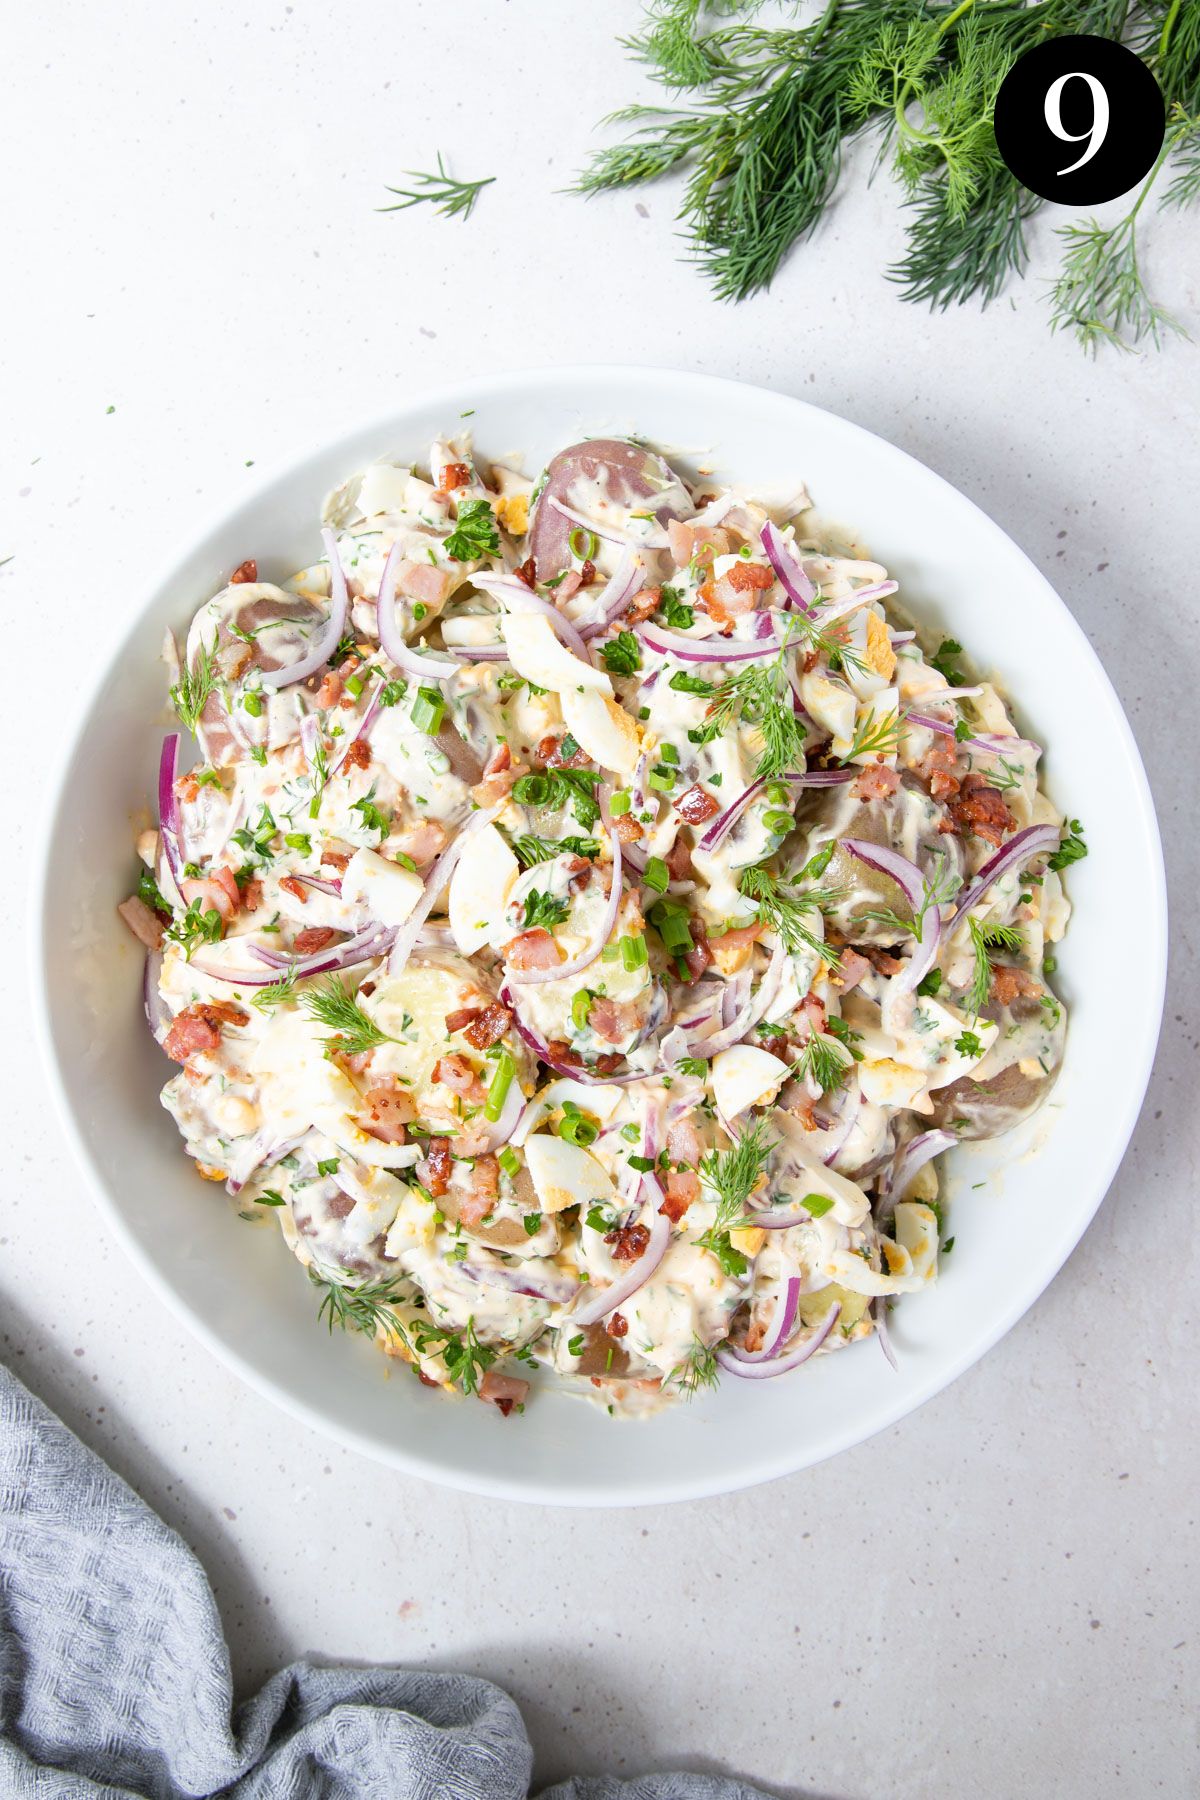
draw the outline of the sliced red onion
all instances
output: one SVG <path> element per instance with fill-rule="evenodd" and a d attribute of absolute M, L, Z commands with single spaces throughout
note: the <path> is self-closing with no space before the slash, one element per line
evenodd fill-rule
<path fill-rule="evenodd" d="M 575 1295 L 580 1286 L 578 1282 L 559 1275 L 535 1273 L 524 1268 L 512 1267 L 497 1261 L 474 1261 L 467 1259 L 460 1264 L 461 1273 L 476 1284 L 503 1288 L 508 1291 L 545 1301 L 551 1304 L 564 1304 Z"/>
<path fill-rule="evenodd" d="M 926 888 L 925 877 L 915 863 L 890 848 L 854 838 L 842 838 L 839 846 L 867 866 L 891 879 L 903 890 L 915 916 L 920 911 Z"/>
<path fill-rule="evenodd" d="M 1061 827 L 1050 824 L 1027 826 L 987 860 L 960 896 L 948 930 L 953 931 L 964 914 L 973 907 L 992 884 L 1011 869 L 1036 855 L 1056 849 L 1061 841 Z"/>
<path fill-rule="evenodd" d="M 389 960 L 389 975 L 396 976 L 402 972 L 415 946 L 421 930 L 438 897 L 448 882 L 467 844 L 474 835 L 497 817 L 507 803 L 507 796 L 490 808 L 474 813 L 459 830 L 453 841 L 438 857 L 425 880 L 424 891 L 408 919 L 396 934 Z"/>
<path fill-rule="evenodd" d="M 397 623 L 395 605 L 395 590 L 398 566 L 403 554 L 401 540 L 397 539 L 389 551 L 381 577 L 377 601 L 377 629 L 382 650 L 396 666 L 417 678 L 445 679 L 462 667 L 461 663 L 449 657 L 418 652 L 408 645 Z"/>
<path fill-rule="evenodd" d="M 157 1042 L 161 1044 L 172 1021 L 172 1013 L 160 994 L 159 979 L 163 962 L 163 951 L 149 951 L 145 960 L 143 983 L 143 1002 L 147 1022 Z"/>
<path fill-rule="evenodd" d="M 622 896 L 622 845 L 614 829 L 609 826 L 606 830 L 612 856 L 612 879 L 605 912 L 593 940 L 573 957 L 549 968 L 507 969 L 507 979 L 518 985 L 531 985 L 570 977 L 589 967 L 600 955 L 615 926 Z"/>
<path fill-rule="evenodd" d="M 830 770 L 794 773 L 757 778 L 721 813 L 712 821 L 699 840 L 699 847 L 707 851 L 715 849 L 740 814 L 770 782 L 782 782 L 793 787 L 830 787 L 844 784 L 854 779 L 856 771 L 849 768 Z"/>
<path fill-rule="evenodd" d="M 956 1144 L 958 1140 L 953 1131 L 931 1130 L 912 1138 L 895 1157 L 880 1184 L 880 1196 L 886 1198 L 895 1193 L 902 1194 L 925 1164 Z"/>
<path fill-rule="evenodd" d="M 650 1237 L 643 1255 L 629 1266 L 628 1270 L 601 1291 L 586 1291 L 586 1297 L 572 1310 L 571 1323 L 586 1326 L 596 1323 L 616 1310 L 646 1283 L 656 1270 L 667 1250 L 671 1229 L 670 1222 L 665 1214 L 655 1210 L 650 1213 L 649 1226 Z"/>
<path fill-rule="evenodd" d="M 512 1011 L 518 1035 L 545 1065 L 559 1074 L 575 1080 L 584 1085 L 624 1085 L 647 1079 L 647 1071 L 636 1071 L 623 1074 L 604 1074 L 588 1069 L 585 1065 L 568 1062 L 554 1056 L 545 1040 L 530 1028 L 520 1015 L 518 999 L 509 987 L 503 986 L 499 994 L 500 1001 Z"/>
<path fill-rule="evenodd" d="M 754 1361 L 744 1351 L 739 1355 L 732 1345 L 719 1347 L 716 1352 L 717 1363 L 728 1372 L 742 1378 L 755 1379 L 769 1378 L 789 1372 L 809 1359 L 827 1339 L 840 1315 L 841 1303 L 835 1302 L 820 1323 L 801 1344 L 767 1361 Z"/>
<path fill-rule="evenodd" d="M 335 897 L 340 897 L 341 891 L 341 880 L 328 879 L 299 873 L 295 878 L 304 885 L 318 892 Z"/>
<path fill-rule="evenodd" d="M 631 551 L 625 550 L 620 558 L 616 569 L 595 602 L 600 617 L 597 621 L 581 628 L 582 639 L 589 640 L 609 628 L 641 587 L 646 572 L 644 567 L 633 555 Z"/>
<path fill-rule="evenodd" d="M 298 978 L 345 969 L 381 956 L 391 947 L 395 936 L 393 928 L 386 929 L 374 922 L 342 943 L 299 958 L 257 944 L 249 945 L 250 953 L 276 972 L 286 972 L 294 969 Z M 234 981 L 247 980 L 248 984 L 257 985 L 244 976 L 224 974 L 221 978 Z"/>
<path fill-rule="evenodd" d="M 754 1226 L 770 1231 L 789 1229 L 794 1226 L 811 1222 L 811 1215 L 807 1209 L 802 1206 L 768 1208 L 754 1213 L 750 1222 Z"/>
<path fill-rule="evenodd" d="M 1030 749 L 1040 754 L 1041 747 L 1032 741 L 1018 737 L 987 734 L 958 740 L 955 725 L 926 714 L 908 711 L 904 715 L 903 721 L 954 739 L 965 750 L 973 750 L 984 754 L 1003 755 L 1009 750 Z"/>
<path fill-rule="evenodd" d="M 335 535 L 328 527 L 321 531 L 331 571 L 331 608 L 323 629 L 308 654 L 298 661 L 279 669 L 260 671 L 261 684 L 273 690 L 291 685 L 306 678 L 328 663 L 344 632 L 349 609 L 347 586 L 338 551 Z"/>
<path fill-rule="evenodd" d="M 878 1296 L 872 1301 L 871 1312 L 875 1323 L 877 1336 L 884 1355 L 894 1371 L 899 1372 L 899 1364 L 891 1339 L 887 1321 L 887 1299 L 883 1296 Z"/>
<path fill-rule="evenodd" d="M 175 784 L 177 778 L 181 734 L 172 731 L 164 740 L 160 757 L 158 781 L 158 803 L 161 843 L 170 873 L 177 886 L 182 882 L 185 859 L 180 841 L 179 813 Z"/>
<path fill-rule="evenodd" d="M 502 646 L 464 645 L 455 647 L 457 654 L 466 662 L 502 662 L 508 659 L 507 647 Z"/>
<path fill-rule="evenodd" d="M 689 1034 L 689 1041 L 708 1058 L 720 1051 L 739 1043 L 763 1016 L 777 995 L 782 979 L 786 958 L 786 952 L 782 941 L 778 940 L 757 990 L 749 995 L 730 1024 L 714 1034 L 706 1036 Z"/>
<path fill-rule="evenodd" d="M 791 605 L 811 617 L 817 597 L 817 590 L 777 526 L 769 520 L 761 529 L 760 538 L 769 562 Z"/>
<path fill-rule="evenodd" d="M 863 605 L 884 598 L 898 590 L 898 584 L 894 579 L 858 589 L 849 595 L 825 603 L 817 609 L 816 617 L 821 627 L 830 624 L 855 611 Z"/>
<path fill-rule="evenodd" d="M 707 639 L 693 639 L 653 624 L 645 623 L 637 627 L 637 635 L 657 654 L 675 656 L 682 660 L 694 662 L 725 663 L 758 660 L 778 654 L 781 646 L 777 639 L 735 643 L 717 636 Z"/>
<path fill-rule="evenodd" d="M 563 516 L 592 533 L 597 537 L 616 544 L 628 546 L 635 542 L 629 534 L 620 532 L 609 526 L 602 526 L 582 513 L 570 508 L 555 496 L 550 495 L 550 505 Z"/>
<path fill-rule="evenodd" d="M 771 1323 L 758 1350 L 751 1353 L 731 1344 L 730 1349 L 733 1355 L 746 1362 L 762 1362 L 771 1360 L 794 1333 L 799 1313 L 799 1302 L 803 1284 L 798 1274 L 786 1279 L 781 1297 L 777 1302 Z"/>

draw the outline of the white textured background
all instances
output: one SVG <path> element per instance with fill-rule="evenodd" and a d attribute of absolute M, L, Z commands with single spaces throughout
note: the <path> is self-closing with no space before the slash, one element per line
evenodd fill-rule
<path fill-rule="evenodd" d="M 614 39 L 637 21 L 635 1 L 498 0 L 174 5 L 128 0 L 118 9 L 53 0 L 8 13 L 0 108 L 5 254 L 0 351 L 0 586 L 8 632 L 4 774 L 5 914 L 0 1354 L 196 1546 L 216 1586 L 243 1691 L 295 1653 L 470 1669 L 507 1685 L 526 1710 L 540 1776 L 678 1766 L 736 1770 L 784 1796 L 941 1800 L 968 1796 L 1180 1796 L 1196 1792 L 1195 1102 L 1196 1066 L 1196 533 L 1200 349 L 1089 362 L 1048 333 L 1039 276 L 991 309 L 932 317 L 901 304 L 882 271 L 901 240 L 888 179 L 843 200 L 768 296 L 722 308 L 677 255 L 669 190 L 585 202 L 560 192 L 592 143 L 591 123 L 638 87 Z M 156 572 L 207 520 L 314 442 L 471 370 L 590 359 L 651 361 L 736 375 L 802 395 L 887 435 L 956 482 L 1009 530 L 1056 583 L 1104 658 L 1131 715 L 1158 798 L 1172 885 L 1175 948 L 1162 1050 L 1140 1129 L 1107 1204 L 1050 1293 L 984 1364 L 908 1422 L 830 1465 L 732 1500 L 626 1514 L 551 1514 L 441 1493 L 332 1448 L 236 1384 L 161 1307 L 104 1237 L 64 1148 L 25 1038 L 22 872 L 44 802 L 45 748 L 88 671 Z M 470 222 L 373 211 L 405 168 L 428 167 L 441 147 L 462 175 L 498 174 Z M 1153 286 L 1195 326 L 1200 318 L 1196 222 L 1147 230 L 1144 257 Z M 1138 977 L 1138 869 L 1130 868 L 1128 940 L 1112 945 L 1113 1056 L 1121 1057 L 1120 988 Z M 1053 242 L 1043 224 L 1034 257 L 1044 274 Z M 636 1434 L 614 1434 L 614 1456 L 636 1455 Z"/>

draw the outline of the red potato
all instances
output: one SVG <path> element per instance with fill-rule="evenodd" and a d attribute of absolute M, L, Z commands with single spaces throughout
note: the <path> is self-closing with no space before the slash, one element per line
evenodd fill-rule
<path fill-rule="evenodd" d="M 597 438 L 573 445 L 556 455 L 548 466 L 545 484 L 533 510 L 527 542 L 541 582 L 551 578 L 571 565 L 570 535 L 577 527 L 551 503 L 555 499 L 581 512 L 589 509 L 579 504 L 591 483 L 602 482 L 608 498 L 622 506 L 653 511 L 662 523 L 694 510 L 685 488 L 665 460 L 642 446 L 615 439 Z"/>

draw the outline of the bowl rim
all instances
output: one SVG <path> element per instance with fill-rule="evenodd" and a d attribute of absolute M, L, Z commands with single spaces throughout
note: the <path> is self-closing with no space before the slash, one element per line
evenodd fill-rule
<path fill-rule="evenodd" d="M 317 436 L 285 464 L 264 472 L 247 495 L 217 503 L 139 591 L 144 597 L 88 684 L 73 727 L 58 745 L 38 839 L 29 866 L 29 964 L 35 1035 L 59 1120 L 107 1227 L 158 1298 L 222 1364 L 260 1395 L 319 1434 L 400 1472 L 478 1496 L 538 1505 L 609 1509 L 713 1498 L 786 1477 L 852 1448 L 915 1412 L 989 1352 L 1049 1287 L 1093 1220 L 1120 1167 L 1140 1114 L 1156 1055 L 1165 998 L 1168 944 L 1167 892 L 1160 828 L 1145 766 L 1119 697 L 1086 632 L 1036 563 L 980 505 L 920 459 L 869 429 L 793 394 L 726 376 L 653 365 L 591 362 L 488 372 L 409 392 L 403 404 L 345 429 L 332 441 Z M 854 1416 L 824 1430 L 815 1450 L 784 1445 L 744 1468 L 720 1470 L 715 1458 L 710 1476 L 684 1479 L 636 1475 L 628 1493 L 599 1492 L 586 1481 L 567 1480 L 547 1494 L 529 1481 L 494 1476 L 482 1460 L 477 1470 L 446 1469 L 436 1456 L 379 1440 L 313 1406 L 263 1372 L 220 1334 L 156 1265 L 116 1205 L 77 1120 L 54 1037 L 44 970 L 50 948 L 45 929 L 56 837 L 68 774 L 92 711 L 130 646 L 144 634 L 146 613 L 194 549 L 219 533 L 235 511 L 249 509 L 302 476 L 309 464 L 373 435 L 386 443 L 405 412 L 443 407 L 456 418 L 464 402 L 502 399 L 531 386 L 589 387 L 599 378 L 624 385 L 645 381 L 689 391 L 706 390 L 727 407 L 747 392 L 782 415 L 819 417 L 821 430 L 869 446 L 872 457 L 915 469 L 919 477 L 969 511 L 979 531 L 997 538 L 1023 564 L 1027 578 L 1064 616 L 1108 704 L 1106 725 L 1125 760 L 1151 856 L 1141 873 L 1142 1016 L 1137 1062 L 1104 1164 L 1095 1178 L 1095 1200 L 1073 1229 L 1055 1245 L 1055 1261 L 1031 1263 L 1027 1278 L 1010 1286 L 1005 1304 L 987 1328 L 968 1337 L 917 1385 L 861 1420 Z"/>

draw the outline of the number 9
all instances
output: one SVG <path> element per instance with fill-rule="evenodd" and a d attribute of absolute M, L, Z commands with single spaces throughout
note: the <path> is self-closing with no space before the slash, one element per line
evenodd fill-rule
<path fill-rule="evenodd" d="M 1106 89 L 1096 77 L 1084 71 L 1073 71 L 1060 76 L 1051 85 L 1045 97 L 1044 112 L 1047 125 L 1054 136 L 1066 143 L 1077 143 L 1088 139 L 1088 148 L 1074 163 L 1056 173 L 1061 176 L 1071 173 L 1085 165 L 1101 148 L 1107 135 L 1110 119 L 1110 108 Z M 1093 118 L 1089 129 L 1077 134 L 1066 132 L 1061 115 L 1062 94 L 1066 84 L 1074 79 L 1084 81 L 1091 91 L 1093 103 Z"/>

